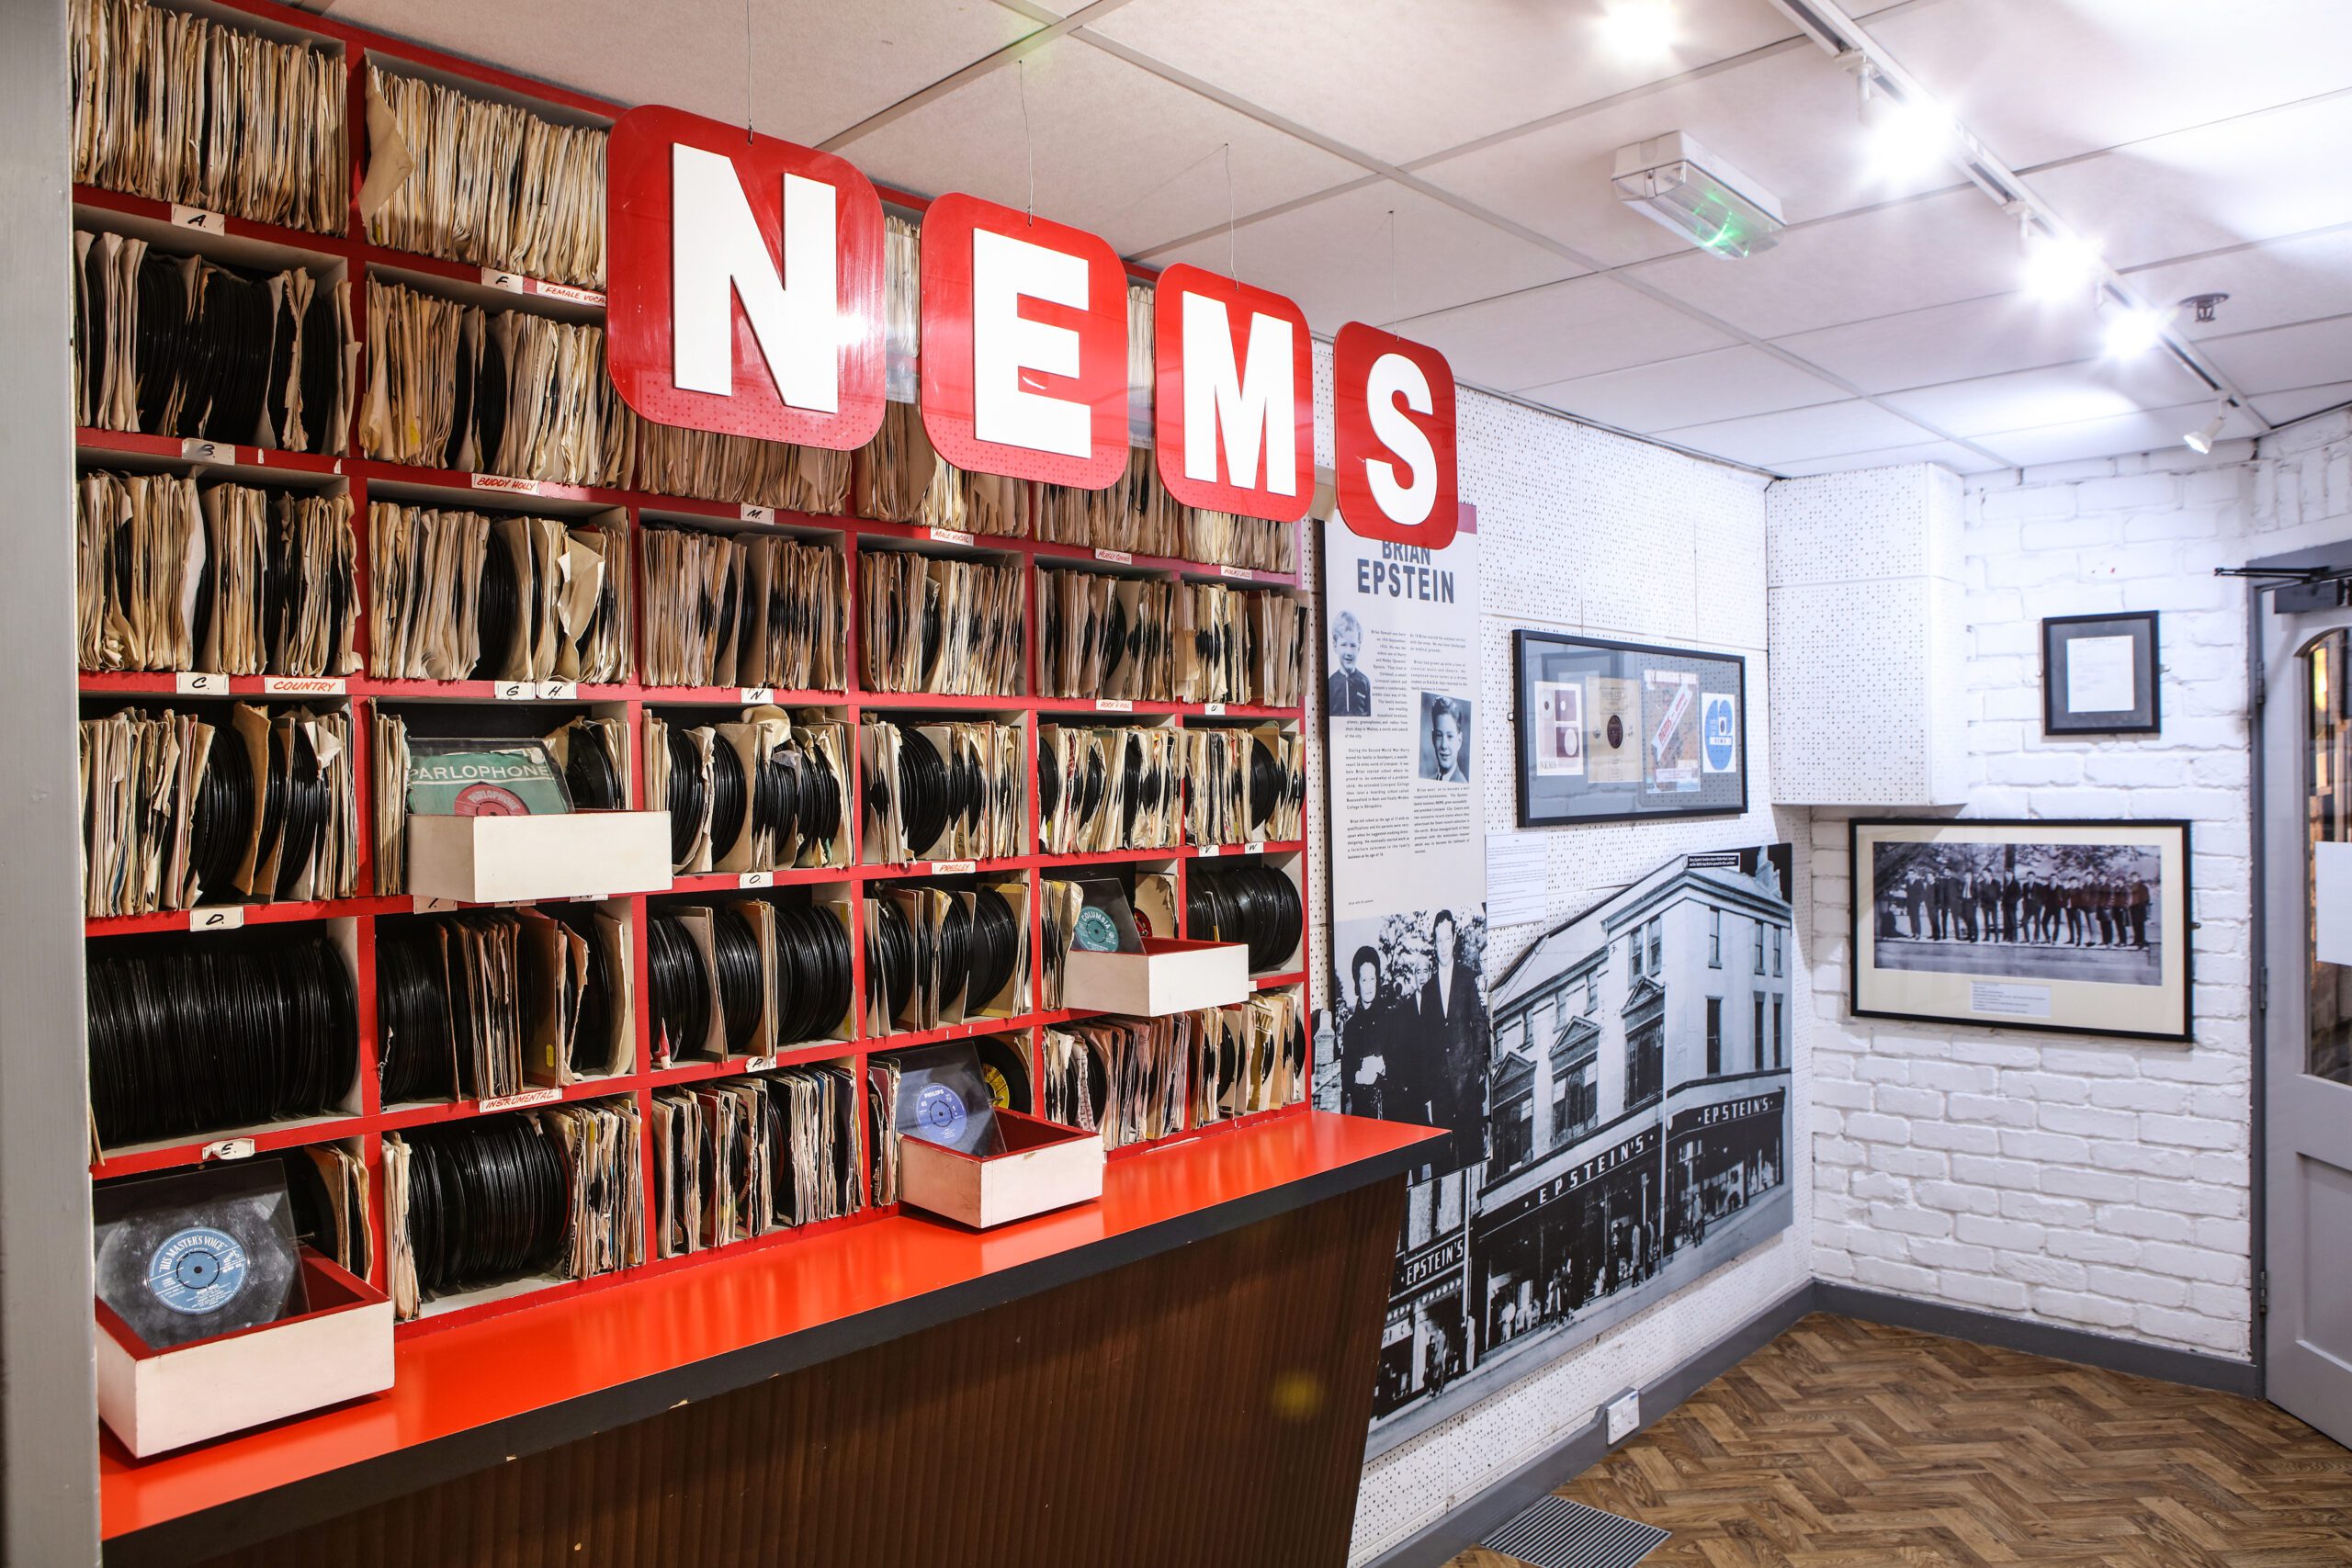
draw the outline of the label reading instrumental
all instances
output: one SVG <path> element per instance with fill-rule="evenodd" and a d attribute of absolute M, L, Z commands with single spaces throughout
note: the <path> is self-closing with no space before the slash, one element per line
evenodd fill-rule
<path fill-rule="evenodd" d="M 555 1102 L 562 1097 L 560 1089 L 550 1087 L 523 1091 L 511 1095 L 489 1098 L 477 1102 L 477 1111 L 482 1114 Z"/>

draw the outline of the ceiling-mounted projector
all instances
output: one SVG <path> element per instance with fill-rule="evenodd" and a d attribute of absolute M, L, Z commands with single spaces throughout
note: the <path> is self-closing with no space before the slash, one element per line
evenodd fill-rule
<path fill-rule="evenodd" d="M 1740 259 L 1772 247 L 1784 222 L 1777 197 L 1726 162 L 1712 154 L 1693 138 L 1679 130 L 1619 149 L 1612 178 L 1623 202 L 1713 254 L 1728 259 Z"/>

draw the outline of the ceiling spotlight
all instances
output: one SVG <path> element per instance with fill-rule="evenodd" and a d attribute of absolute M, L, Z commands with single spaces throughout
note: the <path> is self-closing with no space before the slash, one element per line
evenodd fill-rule
<path fill-rule="evenodd" d="M 1632 58 L 1654 58 L 1668 52 L 1676 39 L 1676 24 L 1672 6 L 1668 0 L 1616 0 L 1604 13 L 1598 23 L 1605 39 L 1614 51 Z"/>
<path fill-rule="evenodd" d="M 2154 310 L 2141 307 L 2123 307 L 2109 316 L 2105 333 L 2105 350 L 2109 356 L 2120 359 L 2135 357 L 2154 347 L 2161 341 L 2165 323 L 2165 315 Z"/>
<path fill-rule="evenodd" d="M 2198 430 L 2185 434 L 2182 437 L 2183 444 L 2199 455 L 2208 455 L 2222 433 L 2229 405 L 2225 402 L 2218 406 L 2213 417 Z"/>
<path fill-rule="evenodd" d="M 2051 234 L 2029 228 L 2025 240 L 2024 283 L 2029 295 L 2044 302 L 2078 297 L 2092 285 L 2099 268 L 2100 254 L 2097 247 L 2075 236 Z"/>
<path fill-rule="evenodd" d="M 1919 175 L 1950 157 L 1958 130 L 1952 120 L 1934 105 L 1919 100 L 1896 98 L 1883 89 L 1871 92 L 1871 78 L 1864 76 L 1864 116 L 1871 129 L 1869 160 L 1872 173 L 1882 179 L 1899 180 Z"/>

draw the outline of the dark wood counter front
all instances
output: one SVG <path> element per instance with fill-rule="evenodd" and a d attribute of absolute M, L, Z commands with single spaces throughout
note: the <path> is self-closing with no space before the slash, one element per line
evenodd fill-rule
<path fill-rule="evenodd" d="M 1346 1554 L 1404 1183 L 1427 1130 L 1307 1111 L 1114 1162 L 1102 1201 L 981 1235 L 907 1214 L 403 1340 L 395 1389 L 386 1395 L 142 1464 L 107 1442 L 102 1495 L 107 1562 L 541 1568 L 652 1564 L 934 1565 L 1342 1564 Z"/>

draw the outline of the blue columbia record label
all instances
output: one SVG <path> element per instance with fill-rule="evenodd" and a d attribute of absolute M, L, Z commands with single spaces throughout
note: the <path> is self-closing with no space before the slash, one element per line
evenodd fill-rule
<path fill-rule="evenodd" d="M 961 1096 L 946 1085 L 933 1082 L 922 1087 L 917 1099 L 916 1112 L 920 1125 L 939 1134 L 933 1141 L 953 1145 L 961 1139 L 967 1119 L 967 1111 Z"/>
<path fill-rule="evenodd" d="M 168 1236 L 151 1256 L 146 1274 L 146 1286 L 161 1303 L 175 1313 L 196 1316 L 217 1312 L 235 1300 L 246 1283 L 250 1267 L 243 1248 L 235 1237 L 212 1226 L 193 1226 Z"/>
<path fill-rule="evenodd" d="M 1074 945 L 1084 951 L 1096 952 L 1115 952 L 1118 944 L 1118 927 L 1113 917 L 1101 908 L 1089 905 L 1082 908 L 1075 923 L 1073 936 Z"/>

